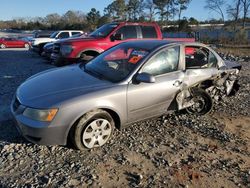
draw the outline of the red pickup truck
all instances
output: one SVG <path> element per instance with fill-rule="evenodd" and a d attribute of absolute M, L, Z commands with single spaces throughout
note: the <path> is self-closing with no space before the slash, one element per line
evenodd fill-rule
<path fill-rule="evenodd" d="M 70 39 L 54 43 L 53 52 L 51 55 L 52 64 L 59 66 L 65 65 L 65 64 L 78 62 L 80 60 L 84 61 L 89 60 L 111 47 L 123 42 L 131 40 L 153 39 L 157 39 L 162 40 L 163 38 L 160 28 L 157 23 L 139 23 L 121 22 L 119 23 L 114 23 L 106 24 L 102 26 L 88 36 L 84 38 L 80 38 Z M 193 38 L 184 38 L 186 39 L 179 38 L 175 38 L 174 41 L 188 41 L 192 42 L 196 40 Z M 166 37 L 164 40 L 169 40 Z"/>

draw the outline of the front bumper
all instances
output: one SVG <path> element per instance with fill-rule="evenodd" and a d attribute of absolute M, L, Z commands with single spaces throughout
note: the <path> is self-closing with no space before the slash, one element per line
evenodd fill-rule
<path fill-rule="evenodd" d="M 78 62 L 78 59 L 72 58 L 66 58 L 61 56 L 60 54 L 52 53 L 51 56 L 51 60 L 52 64 L 59 66 L 73 64 Z"/>
<path fill-rule="evenodd" d="M 51 58 L 51 52 L 47 52 L 43 51 L 41 55 L 43 57 L 48 60 L 52 59 Z"/>
<path fill-rule="evenodd" d="M 30 50 L 34 52 L 37 52 L 37 54 L 40 50 L 39 46 L 35 45 L 30 45 Z"/>
<path fill-rule="evenodd" d="M 68 126 L 64 126 L 54 125 L 50 123 L 37 121 L 30 119 L 22 115 L 23 110 L 22 109 L 23 107 L 20 103 L 20 107 L 16 107 L 15 100 L 14 98 L 11 104 L 11 111 L 16 121 L 16 126 L 18 130 L 26 140 L 36 144 L 47 145 L 66 145 L 67 143 L 67 134 Z"/>

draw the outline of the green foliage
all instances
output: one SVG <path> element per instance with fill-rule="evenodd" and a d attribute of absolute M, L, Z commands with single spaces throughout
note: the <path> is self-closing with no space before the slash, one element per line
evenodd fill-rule
<path fill-rule="evenodd" d="M 199 21 L 192 17 L 189 19 L 189 24 L 192 25 L 198 25 L 199 23 Z"/>
<path fill-rule="evenodd" d="M 189 22 L 185 19 L 179 21 L 179 27 L 178 25 L 179 31 L 184 31 L 188 32 L 191 31 L 189 26 Z"/>
<path fill-rule="evenodd" d="M 87 14 L 87 18 L 88 24 L 90 29 L 93 30 L 97 28 L 95 27 L 97 27 L 99 23 L 99 19 L 101 18 L 100 14 L 99 10 L 98 12 L 95 8 L 92 8 L 90 12 Z"/>
<path fill-rule="evenodd" d="M 120 20 L 124 21 L 126 20 L 126 16 L 127 6 L 125 2 L 125 0 L 116 0 L 114 1 L 104 9 L 105 16 L 106 15 L 110 17 L 114 20 Z"/>

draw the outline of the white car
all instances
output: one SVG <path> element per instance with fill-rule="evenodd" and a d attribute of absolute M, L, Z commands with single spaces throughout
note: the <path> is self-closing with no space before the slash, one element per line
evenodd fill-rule
<path fill-rule="evenodd" d="M 31 49 L 34 51 L 38 52 L 40 54 L 42 53 L 44 45 L 50 42 L 54 42 L 58 40 L 68 38 L 74 35 L 83 33 L 83 31 L 77 30 L 64 30 L 62 31 L 57 31 L 51 34 L 52 35 L 48 38 L 34 38 L 31 42 Z"/>

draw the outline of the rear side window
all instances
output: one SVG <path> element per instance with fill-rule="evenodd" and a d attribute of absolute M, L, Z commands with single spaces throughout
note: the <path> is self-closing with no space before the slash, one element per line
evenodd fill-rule
<path fill-rule="evenodd" d="M 157 34 L 155 28 L 156 27 L 150 26 L 141 26 L 142 33 L 142 37 L 145 38 L 157 38 Z"/>
<path fill-rule="evenodd" d="M 58 37 L 59 39 L 68 38 L 69 38 L 69 32 L 63 32 L 59 34 Z"/>
<path fill-rule="evenodd" d="M 217 63 L 218 61 L 215 55 L 208 49 L 203 47 L 197 46 L 186 46 L 185 49 L 185 54 L 186 68 L 206 68 L 217 67 Z"/>
<path fill-rule="evenodd" d="M 123 36 L 123 38 L 124 40 L 129 39 L 137 38 L 137 35 L 136 26 L 123 26 L 125 27 L 121 27 L 116 33 L 122 34 Z"/>
<path fill-rule="evenodd" d="M 72 32 L 72 35 L 76 35 L 81 33 L 80 32 Z"/>

